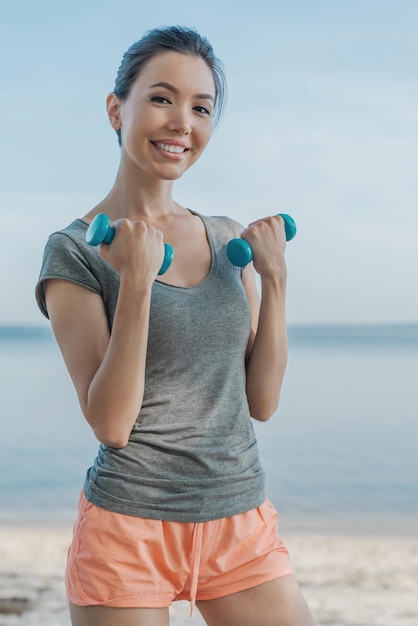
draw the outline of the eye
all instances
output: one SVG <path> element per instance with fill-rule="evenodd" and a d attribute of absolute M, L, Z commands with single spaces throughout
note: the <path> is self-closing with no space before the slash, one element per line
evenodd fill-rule
<path fill-rule="evenodd" d="M 195 110 L 199 113 L 206 115 L 211 116 L 211 111 L 207 108 L 203 106 L 199 105 L 197 106 L 195 106 L 194 109 Z"/>
<path fill-rule="evenodd" d="M 171 102 L 168 98 L 161 96 L 153 96 L 152 98 L 151 96 L 151 101 L 163 104 L 171 104 Z"/>

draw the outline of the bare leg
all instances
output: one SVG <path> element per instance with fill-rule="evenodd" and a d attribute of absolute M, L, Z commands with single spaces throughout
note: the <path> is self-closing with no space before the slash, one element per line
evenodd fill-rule
<path fill-rule="evenodd" d="M 70 603 L 70 611 L 72 626 L 169 626 L 169 612 L 168 608 L 117 608 L 98 606 L 88 606 L 82 607 L 74 605 Z"/>
<path fill-rule="evenodd" d="M 241 592 L 235 593 L 219 599 L 196 602 L 197 606 L 208 626 L 316 626 L 301 591 L 293 575 L 287 575 Z"/>

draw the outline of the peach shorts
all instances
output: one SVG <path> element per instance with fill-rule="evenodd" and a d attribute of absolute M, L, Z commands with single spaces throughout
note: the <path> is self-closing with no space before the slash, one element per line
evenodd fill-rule
<path fill-rule="evenodd" d="M 66 573 L 67 596 L 70 602 L 80 606 L 95 605 L 138 608 L 167 607 L 175 600 L 190 600 L 192 611 L 196 600 L 214 599 L 240 591 L 291 573 L 288 553 L 277 532 L 278 513 L 268 499 L 261 506 L 243 514 L 207 522 L 189 523 L 152 520 L 115 513 L 98 507 L 87 501 L 82 493 L 80 497 L 79 514 L 74 529 L 73 539 L 69 549 Z"/>

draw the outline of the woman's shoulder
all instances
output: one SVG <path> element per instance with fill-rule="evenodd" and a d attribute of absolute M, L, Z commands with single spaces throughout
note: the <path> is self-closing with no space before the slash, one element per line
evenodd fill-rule
<path fill-rule="evenodd" d="M 85 222 L 81 219 L 77 218 L 70 223 L 66 226 L 62 228 L 51 233 L 48 239 L 48 243 L 58 240 L 62 242 L 66 239 L 78 244 L 86 244 L 85 236 L 88 226 L 87 222 Z"/>
<path fill-rule="evenodd" d="M 76 219 L 65 227 L 50 234 L 45 246 L 39 277 L 36 287 L 36 297 L 42 312 L 47 316 L 47 312 L 45 300 L 45 280 L 57 278 L 68 280 L 86 287 L 99 294 L 103 294 L 103 285 L 109 284 L 110 279 L 114 277 L 109 267 L 98 253 L 98 249 L 88 244 L 85 237 L 88 224 L 80 219 Z"/>
<path fill-rule="evenodd" d="M 244 229 L 243 225 L 236 220 L 226 215 L 208 215 L 198 214 L 202 219 L 220 235 L 224 237 L 238 237 Z"/>
<path fill-rule="evenodd" d="M 48 238 L 45 248 L 45 254 L 50 254 L 55 257 L 59 257 L 67 259 L 69 255 L 78 257 L 79 259 L 83 259 L 93 265 L 96 265 L 101 258 L 98 252 L 98 247 L 89 245 L 86 240 L 86 234 L 88 227 L 88 223 L 81 219 L 77 218 L 66 226 L 51 233 Z"/>

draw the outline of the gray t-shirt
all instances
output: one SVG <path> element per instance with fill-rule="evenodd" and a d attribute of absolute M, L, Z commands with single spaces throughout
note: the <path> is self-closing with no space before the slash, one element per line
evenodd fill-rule
<path fill-rule="evenodd" d="M 207 277 L 195 287 L 185 288 L 168 285 L 157 280 L 153 283 L 143 403 L 126 448 L 118 449 L 100 444 L 97 457 L 87 473 L 84 488 L 87 499 L 98 506 L 123 514 L 170 521 L 201 522 L 239 514 L 260 505 L 264 499 L 264 473 L 261 467 L 246 395 L 245 353 L 250 330 L 250 310 L 241 279 L 241 270 L 230 263 L 226 256 L 226 243 L 243 229 L 239 224 L 225 217 L 206 217 L 199 215 L 205 226 L 212 253 L 211 269 Z M 101 295 L 104 301 L 110 332 L 118 296 L 119 275 L 100 255 L 98 249 L 85 243 L 86 223 L 78 219 L 64 229 L 51 235 L 46 246 L 36 296 L 42 312 L 48 316 L 44 296 L 44 281 L 49 278 L 61 278 L 75 282 Z"/>

